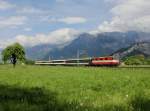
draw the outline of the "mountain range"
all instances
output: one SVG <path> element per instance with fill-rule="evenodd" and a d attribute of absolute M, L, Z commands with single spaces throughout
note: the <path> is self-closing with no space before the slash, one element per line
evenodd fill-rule
<path fill-rule="evenodd" d="M 122 50 L 119 50 L 112 55 L 116 58 L 122 59 L 127 57 L 139 55 L 143 55 L 145 57 L 150 57 L 150 42 L 140 42 L 142 43 L 137 43 L 129 47 L 121 49 Z"/>
<path fill-rule="evenodd" d="M 38 45 L 31 47 L 27 47 L 25 48 L 26 52 L 26 55 L 28 59 L 36 60 L 40 60 L 41 59 L 45 56 L 48 54 L 46 53 L 48 53 L 56 48 L 56 46 L 55 45 L 45 44 L 40 44 L 42 45 Z"/>
<path fill-rule="evenodd" d="M 148 41 L 150 41 L 150 34 L 148 33 L 131 31 L 127 32 L 110 32 L 95 34 L 83 33 L 79 35 L 77 35 L 79 36 L 68 44 L 61 47 L 56 45 L 44 44 L 26 48 L 26 52 L 27 56 L 29 59 L 38 60 L 48 60 L 49 58 L 54 59 L 74 58 L 76 58 L 78 54 L 80 57 L 85 56 L 91 57 L 102 56 L 106 56 L 110 55 L 119 50 L 130 46 L 136 43 Z"/>

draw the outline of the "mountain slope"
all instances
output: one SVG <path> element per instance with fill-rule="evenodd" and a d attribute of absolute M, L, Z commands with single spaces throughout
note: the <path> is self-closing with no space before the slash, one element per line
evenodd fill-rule
<path fill-rule="evenodd" d="M 150 57 L 150 42 L 143 42 L 141 43 L 137 43 L 129 47 L 119 50 L 113 54 L 114 57 L 122 59 L 127 57 L 132 56 L 143 55 L 145 57 Z"/>
<path fill-rule="evenodd" d="M 104 56 L 109 55 L 113 53 L 122 48 L 130 46 L 130 45 L 138 42 L 150 40 L 150 34 L 141 33 L 133 32 L 128 32 L 124 33 L 118 32 L 113 32 L 109 33 L 103 33 L 95 35 L 91 35 L 87 33 L 82 33 L 84 34 L 79 35 L 79 37 L 73 41 L 68 45 L 64 47 L 65 48 L 51 50 L 44 58 L 44 59 L 48 59 L 49 56 L 53 57 L 53 59 L 68 58 L 76 58 L 77 52 L 79 49 L 82 53 L 83 50 L 85 52 L 87 56 Z"/>
<path fill-rule="evenodd" d="M 41 44 L 43 45 L 39 45 L 32 47 L 30 47 L 26 48 L 26 55 L 28 59 L 37 60 L 39 60 L 45 56 L 46 56 L 46 54 L 50 52 L 52 50 L 56 48 L 56 46 L 47 44 Z"/>

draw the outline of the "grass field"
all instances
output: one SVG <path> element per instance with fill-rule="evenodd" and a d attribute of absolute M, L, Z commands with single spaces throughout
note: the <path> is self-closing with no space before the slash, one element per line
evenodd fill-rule
<path fill-rule="evenodd" d="M 54 67 L 44 66 L 46 67 L 38 66 L 17 66 L 15 69 L 10 66 L 5 66 L 1 65 L 0 68 L 0 111 L 150 111 L 150 68 L 113 68 L 75 67 Z"/>

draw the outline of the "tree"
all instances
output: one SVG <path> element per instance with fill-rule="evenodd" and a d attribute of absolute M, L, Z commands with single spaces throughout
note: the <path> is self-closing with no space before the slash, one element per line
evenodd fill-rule
<path fill-rule="evenodd" d="M 131 56 L 127 57 L 124 61 L 126 65 L 144 65 L 145 63 L 145 59 L 144 55 L 134 55 L 136 56 Z"/>
<path fill-rule="evenodd" d="M 15 55 L 17 60 L 22 61 L 26 60 L 25 59 L 25 50 L 23 46 L 22 47 L 19 43 L 15 43 L 5 48 L 2 52 L 2 58 L 5 64 L 8 60 L 10 60 L 13 54 L 14 55 Z"/>

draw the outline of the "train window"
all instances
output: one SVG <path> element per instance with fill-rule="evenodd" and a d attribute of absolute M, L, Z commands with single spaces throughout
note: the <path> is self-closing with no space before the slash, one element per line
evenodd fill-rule
<path fill-rule="evenodd" d="M 113 58 L 112 57 L 108 57 L 107 60 L 113 60 Z"/>
<path fill-rule="evenodd" d="M 100 58 L 96 58 L 92 59 L 97 61 L 100 60 L 113 60 L 113 58 L 111 57 L 98 57 Z"/>

